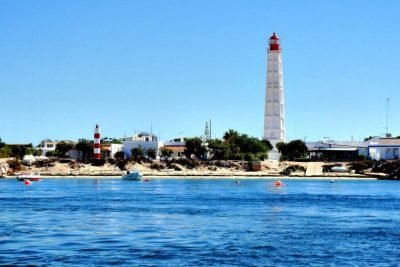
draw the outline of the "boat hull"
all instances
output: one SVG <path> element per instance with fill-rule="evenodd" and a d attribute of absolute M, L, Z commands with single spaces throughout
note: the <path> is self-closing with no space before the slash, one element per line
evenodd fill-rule
<path fill-rule="evenodd" d="M 143 175 L 141 173 L 137 172 L 132 172 L 134 173 L 130 173 L 122 177 L 122 180 L 136 181 L 140 181 L 143 177 Z"/>
<path fill-rule="evenodd" d="M 22 181 L 27 180 L 32 181 L 39 181 L 43 179 L 39 177 L 32 177 L 24 176 L 20 176 L 15 178 L 19 181 Z"/>

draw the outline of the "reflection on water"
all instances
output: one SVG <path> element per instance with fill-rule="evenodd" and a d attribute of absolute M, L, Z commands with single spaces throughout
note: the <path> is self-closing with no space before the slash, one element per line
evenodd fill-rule
<path fill-rule="evenodd" d="M 101 265 L 144 266 L 307 266 L 311 265 L 354 266 L 396 266 L 400 258 L 397 252 L 400 238 L 400 216 L 398 209 L 400 202 L 399 183 L 386 181 L 343 181 L 332 183 L 328 181 L 283 180 L 286 186 L 276 187 L 273 180 L 252 180 L 241 179 L 239 184 L 235 180 L 179 179 L 163 180 L 153 179 L 149 182 L 129 182 L 118 179 L 48 179 L 28 186 L 11 179 L 2 179 L 0 183 L 0 265 L 61 265 L 97 266 Z"/>

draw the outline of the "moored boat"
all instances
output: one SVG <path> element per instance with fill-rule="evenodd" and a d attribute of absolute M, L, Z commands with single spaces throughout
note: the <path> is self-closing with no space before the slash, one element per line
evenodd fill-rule
<path fill-rule="evenodd" d="M 23 173 L 18 175 L 17 175 L 16 179 L 19 181 L 29 180 L 30 181 L 39 181 L 43 179 L 41 178 L 40 174 L 36 173 Z"/>
<path fill-rule="evenodd" d="M 349 171 L 346 167 L 342 166 L 335 166 L 331 168 L 330 171 L 333 172 L 349 172 Z"/>
<path fill-rule="evenodd" d="M 136 170 L 131 170 L 133 171 L 127 171 L 127 174 L 122 177 L 123 180 L 125 180 L 138 181 L 142 179 L 143 177 L 142 173 L 140 173 L 140 172 Z"/>

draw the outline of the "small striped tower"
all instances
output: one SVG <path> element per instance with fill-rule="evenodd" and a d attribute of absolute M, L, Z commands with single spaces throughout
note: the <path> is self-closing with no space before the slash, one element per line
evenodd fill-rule
<path fill-rule="evenodd" d="M 100 140 L 100 129 L 97 123 L 96 126 L 94 130 L 94 159 L 100 159 L 101 157 Z"/>

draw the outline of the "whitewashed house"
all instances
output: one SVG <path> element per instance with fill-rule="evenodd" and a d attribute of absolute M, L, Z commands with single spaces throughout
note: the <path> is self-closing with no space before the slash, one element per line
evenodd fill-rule
<path fill-rule="evenodd" d="M 145 152 L 150 149 L 154 149 L 155 153 L 156 151 L 156 156 L 159 157 L 160 153 L 160 149 L 163 145 L 163 142 L 159 141 L 158 140 L 157 136 L 154 135 L 149 133 L 141 132 L 143 133 L 136 134 L 132 137 L 126 137 L 122 139 L 121 139 L 123 143 L 123 147 L 122 150 L 127 157 L 131 157 L 132 155 L 131 150 L 134 148 L 142 148 Z"/>
<path fill-rule="evenodd" d="M 46 153 L 50 151 L 55 151 L 57 143 L 57 142 L 54 141 L 54 142 L 48 139 L 46 139 L 42 141 L 36 148 L 41 150 L 42 152 L 42 156 L 46 156 Z"/>
<path fill-rule="evenodd" d="M 368 150 L 368 156 L 370 159 L 377 160 L 384 160 L 399 159 L 400 155 L 400 138 L 396 138 L 386 137 L 384 138 L 376 137 L 366 141 Z"/>

